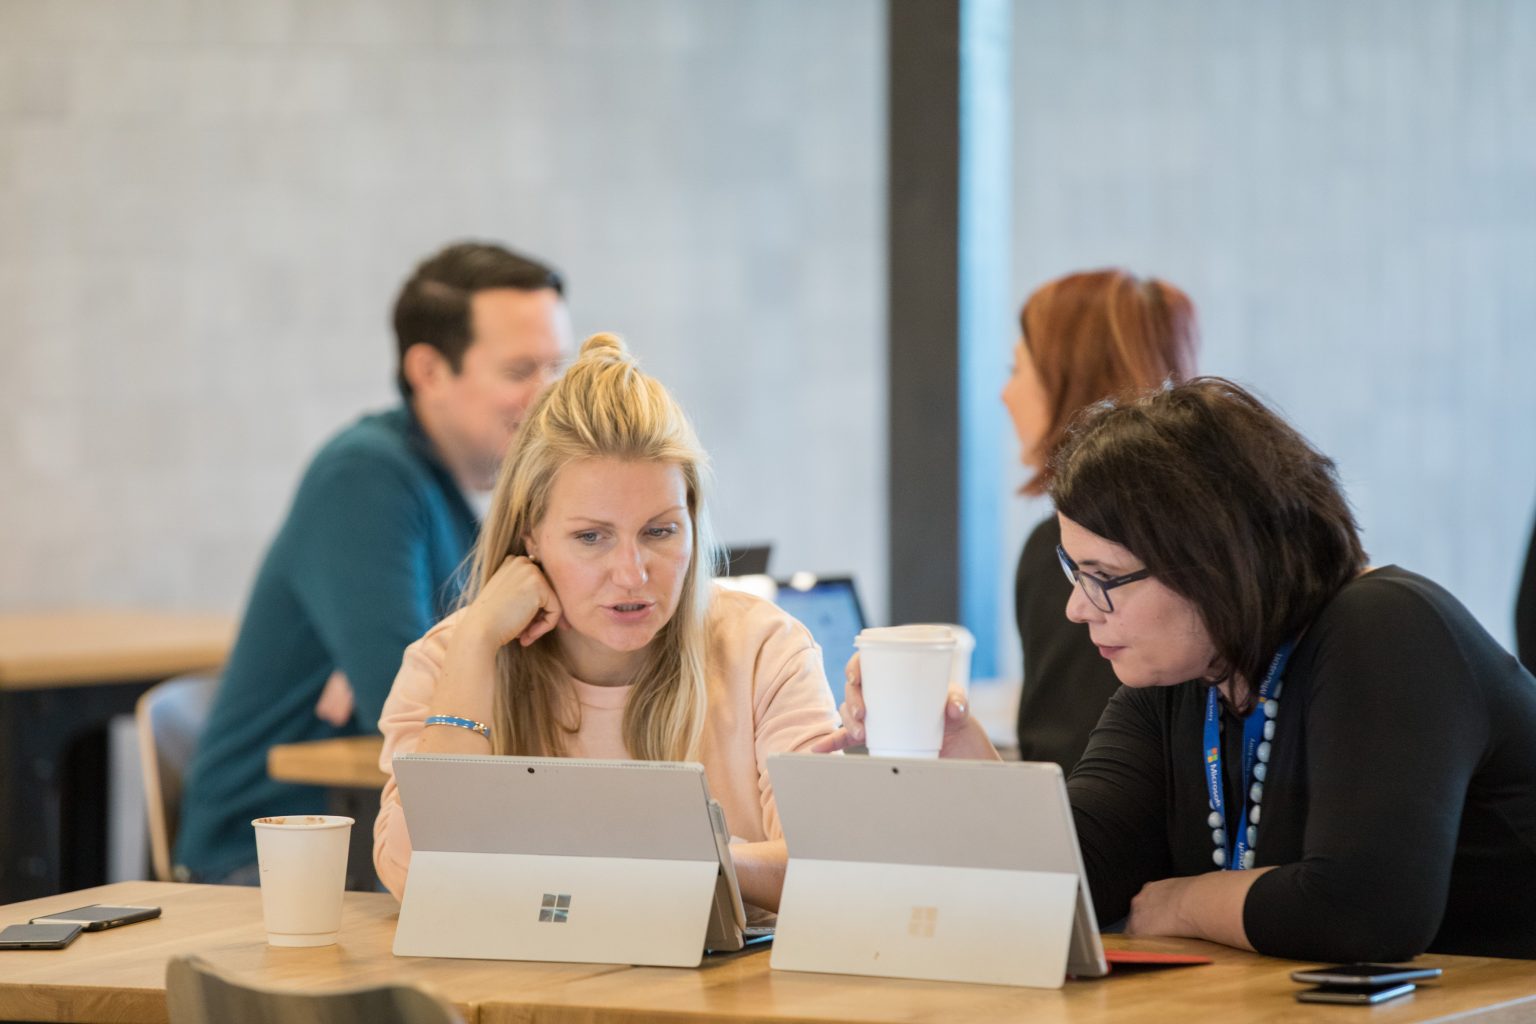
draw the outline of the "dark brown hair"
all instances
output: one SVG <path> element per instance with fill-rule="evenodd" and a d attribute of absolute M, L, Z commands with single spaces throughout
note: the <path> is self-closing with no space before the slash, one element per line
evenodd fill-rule
<path fill-rule="evenodd" d="M 563 296 L 565 288 L 560 274 L 544 264 L 492 243 L 462 242 L 449 246 L 420 264 L 402 288 L 394 307 L 393 322 L 398 348 L 397 384 L 403 398 L 409 399 L 413 393 L 404 373 L 405 353 L 416 344 L 426 344 L 440 351 L 455 374 L 460 370 L 463 354 L 471 343 L 470 302 L 477 291 L 501 288 L 535 291 L 548 288 Z"/>
<path fill-rule="evenodd" d="M 1074 416 L 1086 405 L 1120 393 L 1147 388 L 1169 379 L 1182 380 L 1193 374 L 1198 340 L 1195 307 L 1187 295 L 1175 286 L 1155 278 L 1141 278 L 1118 268 L 1070 274 L 1045 284 L 1032 293 L 1020 312 L 1021 337 L 1050 404 L 1048 427 L 1038 449 L 1047 456 L 1058 446 Z M 1049 458 L 1023 488 L 1026 494 L 1045 493 L 1052 479 Z"/>
<path fill-rule="evenodd" d="M 1361 572 L 1367 563 L 1355 519 L 1340 486 L 1334 463 L 1275 413 L 1239 385 L 1217 377 L 1204 377 L 1089 407 L 1073 425 L 1055 456 L 1051 496 L 1059 512 L 1084 528 L 1131 551 L 1167 587 L 1194 603 L 1218 652 L 1218 672 L 1223 680 L 1235 674 L 1255 688 L 1272 656 L 1284 640 L 1299 633 L 1342 586 Z"/>

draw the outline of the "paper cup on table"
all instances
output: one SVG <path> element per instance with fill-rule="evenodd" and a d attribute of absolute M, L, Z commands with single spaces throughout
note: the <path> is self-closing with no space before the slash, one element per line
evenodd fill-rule
<path fill-rule="evenodd" d="M 864 629 L 856 638 L 865 706 L 866 745 L 873 756 L 936 758 L 942 745 L 946 699 L 955 662 L 957 642 L 953 629 L 943 625 L 910 625 L 904 626 Z"/>
<path fill-rule="evenodd" d="M 269 945 L 280 946 L 320 946 L 335 943 L 339 931 L 351 828 L 355 822 L 350 817 L 323 815 L 291 815 L 259 818 L 252 821 L 256 836 L 263 910 Z"/>

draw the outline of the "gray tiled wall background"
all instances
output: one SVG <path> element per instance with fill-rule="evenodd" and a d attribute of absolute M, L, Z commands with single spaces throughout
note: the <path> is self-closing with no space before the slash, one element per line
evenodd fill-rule
<path fill-rule="evenodd" d="M 720 486 L 716 521 L 725 540 L 777 539 L 776 568 L 856 571 L 878 614 L 884 609 L 883 136 L 882 5 L 875 0 L 731 2 L 708 0 L 259 0 L 0 0 L 0 608 L 97 604 L 237 608 L 310 452 L 357 413 L 391 402 L 393 362 L 386 310 L 411 264 L 446 241 L 466 235 L 499 238 L 552 260 L 568 273 L 577 332 L 616 329 L 687 405 L 714 457 Z"/>
<path fill-rule="evenodd" d="M 1016 8 L 1015 276 L 1020 300 L 1038 283 L 1067 270 L 1115 263 L 1167 277 L 1191 291 L 1203 314 L 1203 369 L 1251 383 L 1281 407 L 1339 466 L 1362 522 L 1373 562 L 1402 564 L 1448 585 L 1502 642 L 1510 643 L 1514 590 L 1536 502 L 1536 4 L 1515 0 L 1302 0 L 1230 3 L 1213 0 L 1022 0 Z M 1045 509 L 1014 502 L 1011 551 Z"/>
<path fill-rule="evenodd" d="M 495 236 L 552 259 L 570 275 L 577 332 L 618 328 L 693 412 L 721 479 L 718 523 L 727 539 L 777 538 L 776 567 L 855 571 L 878 619 L 885 595 L 883 4 L 877 0 L 262 0 L 0 0 L 0 608 L 122 603 L 236 609 L 308 454 L 342 423 L 392 399 L 387 303 L 413 260 L 452 237 Z M 1205 317 L 1204 368 L 1255 383 L 1340 461 L 1376 561 L 1401 563 L 1445 581 L 1503 641 L 1536 484 L 1536 6 L 1519 0 L 1156 0 L 1020 0 L 1016 7 L 1015 297 L 1065 269 L 1119 263 L 1170 277 L 1193 292 Z M 1007 616 L 1013 552 L 1042 508 L 1008 497 L 1011 529 L 998 563 Z M 1009 355 L 998 339 L 999 388 Z"/>

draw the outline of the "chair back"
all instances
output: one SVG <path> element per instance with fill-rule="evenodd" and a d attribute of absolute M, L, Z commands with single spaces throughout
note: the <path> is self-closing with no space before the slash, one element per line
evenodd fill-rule
<path fill-rule="evenodd" d="M 177 831 L 184 776 L 206 722 L 217 683 L 216 679 L 197 676 L 186 676 L 165 681 L 149 689 L 138 700 L 135 713 L 154 876 L 159 881 L 174 881 L 172 857 Z"/>
<path fill-rule="evenodd" d="M 169 1024 L 341 1024 L 462 1024 L 462 1019 L 450 1004 L 427 989 L 406 985 L 386 985 L 320 993 L 273 991 L 247 986 L 221 975 L 199 956 L 182 956 L 169 961 L 166 977 Z"/>

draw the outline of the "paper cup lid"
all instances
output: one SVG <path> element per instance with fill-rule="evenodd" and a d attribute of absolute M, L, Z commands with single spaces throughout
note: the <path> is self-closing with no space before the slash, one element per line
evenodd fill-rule
<path fill-rule="evenodd" d="M 259 827 L 291 829 L 321 829 L 351 826 L 356 823 L 352 817 L 332 815 L 279 815 L 262 817 L 252 820 L 252 826 Z"/>
<path fill-rule="evenodd" d="M 956 636 L 948 626 L 923 624 L 886 627 L 865 628 L 855 637 L 854 646 L 859 649 L 874 646 L 891 646 L 907 648 L 953 648 L 956 644 Z"/>

